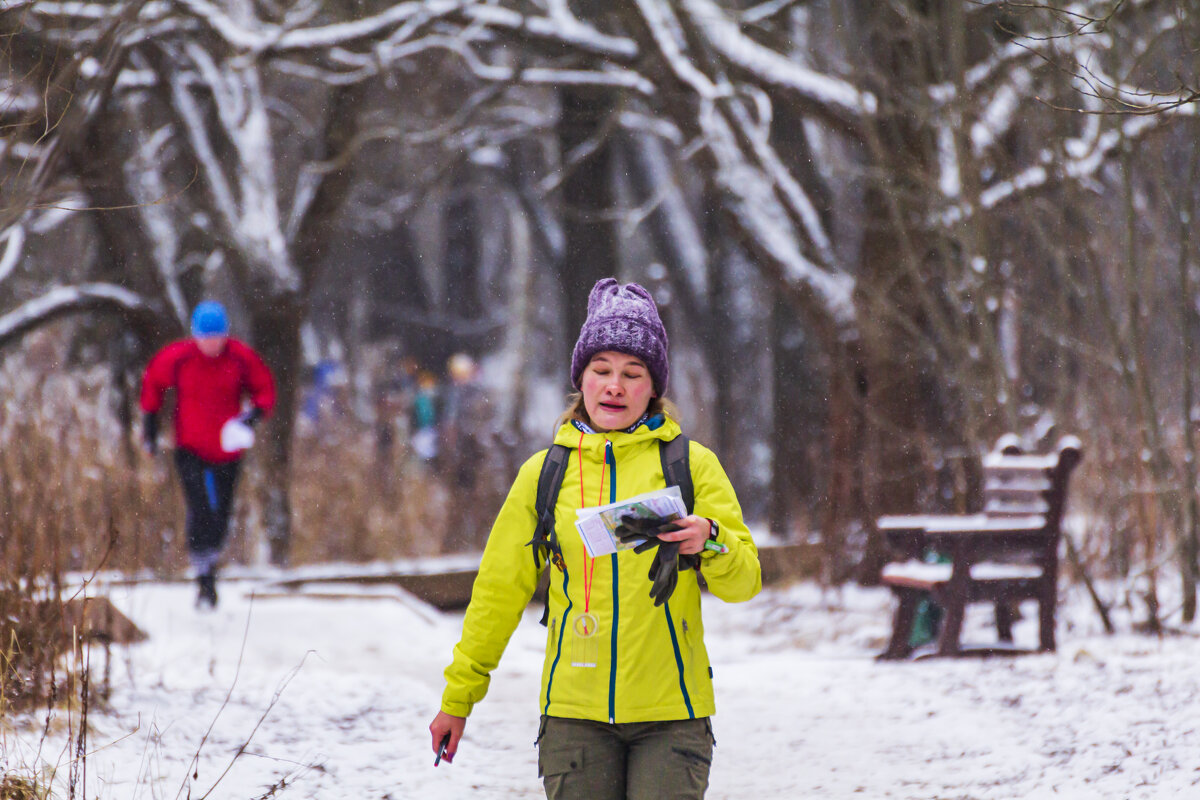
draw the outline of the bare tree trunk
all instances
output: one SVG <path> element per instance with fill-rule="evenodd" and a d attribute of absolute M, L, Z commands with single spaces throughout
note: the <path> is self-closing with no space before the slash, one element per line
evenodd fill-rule
<path fill-rule="evenodd" d="M 249 308 L 252 341 L 274 374 L 277 396 L 275 412 L 263 428 L 261 447 L 257 450 L 264 475 L 260 499 L 264 529 L 268 545 L 270 562 L 277 566 L 285 566 L 290 562 L 292 545 L 291 510 L 291 457 L 301 369 L 300 329 L 306 313 L 297 298 L 285 296 Z"/>
<path fill-rule="evenodd" d="M 723 217 L 719 210 L 719 199 L 712 195 L 711 185 L 706 185 L 703 195 L 706 250 L 709 254 L 707 271 L 709 322 L 703 327 L 709 334 L 705 341 L 705 349 L 708 354 L 712 376 L 726 376 L 734 374 L 733 363 L 734 349 L 729 332 L 735 330 L 732 301 L 734 289 L 729 280 L 729 238 L 722 223 Z M 736 412 L 733 397 L 733 382 L 729 380 L 715 380 L 713 416 L 716 446 L 720 454 L 733 454 L 737 448 L 732 440 L 733 417 Z"/>
<path fill-rule="evenodd" d="M 1145 315 L 1143 293 L 1139 281 L 1143 274 L 1140 263 L 1138 221 L 1139 214 L 1135 204 L 1134 171 L 1131 144 L 1126 144 L 1122 152 L 1126 232 L 1126 251 L 1123 270 L 1127 303 L 1128 349 L 1133 369 L 1125 368 L 1129 387 L 1133 393 L 1141 431 L 1143 448 L 1150 455 L 1144 466 L 1152 491 L 1139 497 L 1139 506 L 1148 507 L 1143 517 L 1142 532 L 1149 582 L 1146 598 L 1150 626 L 1156 630 L 1160 623 L 1157 616 L 1160 605 L 1157 593 L 1157 573 L 1158 551 L 1162 544 L 1162 530 L 1165 525 L 1176 529 L 1180 522 L 1180 500 L 1178 488 L 1173 488 L 1172 466 L 1166 449 L 1150 374 L 1150 365 L 1145 353 L 1143 323 Z"/>
<path fill-rule="evenodd" d="M 814 347 L 813 322 L 804 318 L 800 311 L 780 298 L 773 307 L 770 338 L 773 362 L 773 456 L 769 507 L 772 530 L 790 539 L 816 531 L 820 516 L 809 510 L 820 506 L 828 476 L 817 471 L 824 462 L 826 420 L 832 410 L 818 363 L 818 347 Z M 803 115 L 794 103 L 778 103 L 771 135 L 772 144 L 809 192 L 824 229 L 829 230 L 831 201 L 828 188 L 814 166 L 814 159 L 805 130 Z M 844 557 L 844 532 L 840 526 L 821 526 L 826 578 L 840 570 L 833 565 Z"/>
<path fill-rule="evenodd" d="M 511 242 L 510 312 L 512 323 L 506 327 L 505 347 L 509 361 L 508 367 L 514 375 L 523 376 L 529 374 L 530 368 L 532 319 L 534 307 L 535 288 L 530 221 L 523 211 L 520 199 L 511 191 L 505 191 L 503 197 L 509 220 L 509 238 Z M 509 432 L 513 439 L 503 451 L 507 454 L 517 453 L 523 433 L 523 418 L 527 402 L 527 381 L 515 380 L 510 392 L 502 399 L 501 430 Z"/>
<path fill-rule="evenodd" d="M 561 109 L 558 133 L 561 163 L 560 169 L 565 173 L 561 184 L 565 241 L 564 256 L 558 274 L 565 300 L 566 336 L 568 347 L 572 346 L 585 318 L 588 294 L 597 280 L 617 273 L 620 262 L 612 216 L 615 202 L 612 174 L 612 145 L 608 137 L 615 100 L 609 91 L 570 87 L 560 89 Z"/>
<path fill-rule="evenodd" d="M 1198 498 L 1197 445 L 1192 410 L 1196 401 L 1194 379 L 1197 363 L 1194 337 L 1200 330 L 1200 314 L 1196 306 L 1196 287 L 1191 279 L 1192 245 L 1190 232 L 1196 209 L 1194 189 L 1200 179 L 1200 156 L 1194 148 L 1191 157 L 1191 180 L 1184 187 L 1179 229 L 1179 258 L 1178 273 L 1180 284 L 1178 308 L 1180 319 L 1183 361 L 1182 368 L 1182 428 L 1184 440 L 1182 529 L 1180 533 L 1180 567 L 1183 599 L 1182 618 L 1184 623 L 1194 622 L 1197 610 L 1197 581 L 1200 574 L 1200 502 Z"/>
<path fill-rule="evenodd" d="M 819 503 L 823 480 L 816 474 L 814 445 L 822 449 L 826 397 L 816 397 L 820 383 L 813 361 L 813 348 L 806 330 L 795 309 L 778 297 L 771 310 L 770 341 L 773 368 L 772 381 L 772 405 L 773 451 L 769 506 L 770 530 L 789 541 L 812 533 L 816 520 L 810 510 Z M 838 547 L 837 541 L 828 541 L 830 558 Z"/>
<path fill-rule="evenodd" d="M 830 565 L 835 581 L 844 580 L 855 554 L 850 546 L 848 527 L 866 522 L 870 532 L 871 521 L 863 519 L 864 510 L 869 507 L 865 493 L 866 482 L 863 475 L 866 462 L 862 455 L 866 426 L 865 415 L 867 387 L 859 340 L 837 342 L 832 350 L 829 372 L 829 392 L 825 458 L 826 484 L 819 521 L 823 543 L 840 541 L 844 544 L 838 555 L 839 560 Z M 877 571 L 863 571 L 858 576 L 860 581 L 869 584 L 878 581 Z"/>
<path fill-rule="evenodd" d="M 468 162 L 459 165 L 455 170 L 444 214 L 444 229 L 446 233 L 444 275 L 445 296 L 441 299 L 441 308 L 449 317 L 468 322 L 478 320 L 483 314 L 480 281 L 482 227 L 485 221 L 479 211 L 471 166 Z M 442 354 L 442 362 L 454 352 L 466 350 L 476 354 L 480 350 L 478 333 L 464 334 L 459 331 L 449 331 L 446 340 L 447 352 Z"/>
<path fill-rule="evenodd" d="M 367 90 L 366 84 L 359 83 L 336 87 L 329 99 L 323 145 L 325 159 L 335 167 L 324 174 L 312 201 L 302 217 L 293 248 L 293 258 L 302 277 L 300 294 L 279 293 L 264 303 L 247 302 L 254 341 L 276 378 L 277 392 L 276 412 L 264 431 L 265 445 L 262 449 L 262 465 L 265 475 L 260 502 L 271 564 L 283 566 L 290 561 L 292 548 L 291 507 L 291 459 L 294 431 L 303 366 L 300 333 L 301 327 L 308 314 L 308 294 L 317 283 L 324 264 L 324 247 L 334 227 L 336 215 L 343 206 L 353 185 L 353 171 L 345 162 L 349 147 L 359 129 L 358 115 Z M 247 287 L 252 299 L 257 287 Z"/>

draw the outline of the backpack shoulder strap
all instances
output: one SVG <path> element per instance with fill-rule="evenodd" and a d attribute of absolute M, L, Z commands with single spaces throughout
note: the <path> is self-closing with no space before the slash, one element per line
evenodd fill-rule
<path fill-rule="evenodd" d="M 690 469 L 689 439 L 685 435 L 681 434 L 674 439 L 667 441 L 660 441 L 660 459 L 665 480 L 668 486 L 674 485 L 679 487 L 685 505 L 689 513 L 693 513 L 694 505 L 694 486 Z"/>
<path fill-rule="evenodd" d="M 541 568 L 543 557 L 559 550 L 555 530 L 555 507 L 570 456 L 570 448 L 562 445 L 554 444 L 548 450 L 544 459 L 538 481 L 535 504 L 535 510 L 537 521 L 533 537 L 528 544 L 532 549 L 535 567 Z"/>
<path fill-rule="evenodd" d="M 536 570 L 541 570 L 543 557 L 548 561 L 558 555 L 561 565 L 561 551 L 557 540 L 556 527 L 555 508 L 571 452 L 567 446 L 553 444 L 547 451 L 539 476 L 535 502 L 535 509 L 537 520 L 533 537 L 528 544 L 531 548 Z M 548 598 L 547 596 L 540 622 L 541 626 L 546 626 L 548 619 Z"/>

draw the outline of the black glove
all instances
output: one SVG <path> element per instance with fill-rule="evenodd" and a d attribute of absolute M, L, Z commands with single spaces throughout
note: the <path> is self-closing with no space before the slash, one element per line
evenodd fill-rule
<path fill-rule="evenodd" d="M 632 514 L 628 514 L 620 519 L 620 523 L 614 531 L 623 544 L 638 539 L 646 539 L 634 548 L 635 553 L 641 553 L 654 547 L 667 544 L 657 538 L 659 534 L 676 531 L 681 529 L 676 520 L 660 517 L 642 517 Z"/>
<path fill-rule="evenodd" d="M 615 532 L 622 543 L 644 538 L 646 540 L 635 547 L 635 552 L 640 553 L 652 548 L 658 548 L 648 574 L 652 584 L 650 595 L 654 600 L 656 608 L 666 602 L 673 593 L 677 584 L 679 570 L 695 568 L 700 562 L 698 555 L 679 555 L 680 542 L 660 540 L 657 535 L 682 529 L 678 520 L 659 517 L 639 517 L 631 514 L 622 518 Z"/>
<path fill-rule="evenodd" d="M 251 428 L 253 428 L 263 418 L 263 410 L 256 406 L 238 417 L 239 421 Z"/>
<path fill-rule="evenodd" d="M 674 591 L 678 578 L 679 554 L 679 542 L 661 542 L 653 561 L 648 576 L 652 583 L 650 594 L 656 607 L 660 606 L 667 601 Z"/>
<path fill-rule="evenodd" d="M 143 422 L 142 441 L 143 447 L 148 454 L 154 455 L 157 451 L 158 417 L 156 412 L 145 412 L 143 418 Z"/>
<path fill-rule="evenodd" d="M 679 555 L 680 542 L 670 542 L 664 541 L 660 544 L 647 577 L 653 582 L 650 593 L 656 607 L 660 606 L 668 600 L 675 590 L 680 569 L 692 569 L 700 564 L 699 554 Z"/>

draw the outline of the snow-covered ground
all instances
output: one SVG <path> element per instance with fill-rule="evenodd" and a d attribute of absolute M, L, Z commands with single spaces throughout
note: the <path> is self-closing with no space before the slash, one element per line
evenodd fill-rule
<path fill-rule="evenodd" d="M 714 666 L 719 714 L 713 720 L 717 744 L 708 797 L 713 800 L 756 798 L 1143 798 L 1200 797 L 1200 737 L 1196 732 L 1200 677 L 1200 639 L 1188 634 L 1160 640 L 1135 634 L 1104 637 L 1079 592 L 1065 593 L 1057 653 L 1008 659 L 875 663 L 887 632 L 890 604 L 886 591 L 854 588 L 832 593 L 802 584 L 768 591 L 749 603 L 731 606 L 706 596 L 707 639 Z M 225 582 L 216 612 L 197 612 L 190 585 L 148 583 L 107 589 L 114 602 L 150 634 L 149 642 L 114 652 L 111 701 L 105 711 L 93 710 L 84 793 L 87 798 L 260 798 L 284 782 L 273 797 L 375 800 L 410 798 L 542 798 L 536 766 L 537 697 L 543 633 L 534 608 L 517 631 L 485 701 L 475 711 L 455 763 L 434 768 L 426 728 L 438 705 L 442 670 L 459 633 L 461 614 L 442 614 L 396 590 L 339 587 L 363 597 L 343 599 L 273 592 L 265 578 Z M 7 731 L 1 739 L 9 764 L 63 763 L 60 724 L 46 742 L 38 730 Z M 985 636 L 986 612 L 968 618 L 974 640 Z M 1033 642 L 1033 623 L 1018 623 L 1018 641 Z"/>

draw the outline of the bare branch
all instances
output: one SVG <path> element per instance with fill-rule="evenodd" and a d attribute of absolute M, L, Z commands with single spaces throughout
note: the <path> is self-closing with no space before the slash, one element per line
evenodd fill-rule
<path fill-rule="evenodd" d="M 1098 174 L 1101 168 L 1113 158 L 1123 144 L 1137 141 L 1163 129 L 1171 115 L 1155 114 L 1131 116 L 1118 128 L 1101 132 L 1093 128 L 1093 138 L 1069 140 L 1065 143 L 1066 159 L 1045 151 L 1041 163 L 1026 167 L 1007 179 L 995 182 L 980 193 L 976 204 L 962 203 L 954 205 L 943 211 L 938 222 L 946 226 L 951 226 L 981 211 L 991 210 L 1029 197 L 1067 181 L 1085 182 Z M 1172 115 L 1197 116 L 1198 112 L 1194 104 L 1173 109 Z"/>
<path fill-rule="evenodd" d="M 757 24 L 778 16 L 800 4 L 804 0 L 766 0 L 741 12 L 739 17 L 744 24 Z"/>
<path fill-rule="evenodd" d="M 816 301 L 815 305 L 838 325 L 849 325 L 856 316 L 853 300 L 854 279 L 846 273 L 828 271 L 814 263 L 801 251 L 795 229 L 778 196 L 776 185 L 759 170 L 747 164 L 736 142 L 736 138 L 727 121 L 714 110 L 704 115 L 708 146 L 721 166 L 716 176 L 725 196 L 725 202 L 738 229 L 746 234 L 743 242 L 784 285 Z"/>
<path fill-rule="evenodd" d="M 428 50 L 443 49 L 455 53 L 476 77 L 491 82 L 518 82 L 531 85 L 564 86 L 594 86 L 632 90 L 647 96 L 655 94 L 655 85 L 635 71 L 612 66 L 599 70 L 577 70 L 534 67 L 516 68 L 486 63 L 467 43 L 462 37 L 431 35 L 392 50 L 389 54 L 398 61 Z"/>
<path fill-rule="evenodd" d="M 696 67 L 685 52 L 685 45 L 678 21 L 669 8 L 653 0 L 635 0 L 636 5 L 661 55 L 676 79 L 688 87 L 703 101 L 714 101 L 719 95 L 731 93 L 729 87 L 718 88 L 710 78 Z"/>
<path fill-rule="evenodd" d="M 9 228 L 0 238 L 4 243 L 4 251 L 0 259 L 0 283 L 10 276 L 14 270 L 21 257 L 25 240 L 25 229 L 23 225 L 17 224 Z"/>
<path fill-rule="evenodd" d="M 876 111 L 877 102 L 874 96 L 846 81 L 811 70 L 772 49 L 763 46 L 746 36 L 718 5 L 710 0 L 681 0 L 681 7 L 688 20 L 704 37 L 706 42 L 730 64 L 764 84 L 789 90 L 797 94 L 809 108 L 853 125 Z"/>
<path fill-rule="evenodd" d="M 120 41 L 122 32 L 137 15 L 147 0 L 129 0 L 118 14 L 109 13 L 107 24 L 98 38 L 95 51 L 104 62 L 98 66 L 94 59 L 73 58 L 52 77 L 47 76 L 47 86 L 75 87 L 82 75 L 82 64 L 89 63 L 94 72 L 90 86 L 83 82 L 84 96 L 78 98 L 70 88 L 54 104 L 44 103 L 31 113 L 42 116 L 50 128 L 39 137 L 45 144 L 33 151 L 38 159 L 25 183 L 11 194 L 9 200 L 0 211 L 0 229 L 11 225 L 36 203 L 57 170 L 59 163 L 74 142 L 84 135 L 90 122 L 111 92 L 127 51 Z"/>
<path fill-rule="evenodd" d="M 1108 77 L 1098 65 L 1096 53 L 1116 50 L 1118 43 L 1111 24 L 1127 0 L 1118 0 L 1106 13 L 1098 15 L 1087 13 L 1083 8 L 1059 8 L 1043 4 L 1006 2 L 1002 6 L 1025 10 L 1041 10 L 1066 21 L 1068 29 L 1065 33 L 1014 33 L 1015 39 L 1011 46 L 1026 49 L 1069 76 L 1081 95 L 1101 100 L 1103 107 L 1086 109 L 1045 102 L 1054 109 L 1109 115 L 1135 115 L 1167 113 L 1200 100 L 1200 89 L 1179 78 L 1176 86 L 1167 90 L 1155 90 L 1128 84 Z M 1155 40 L 1179 29 L 1182 21 L 1180 15 L 1165 14 L 1155 19 L 1149 42 L 1138 40 L 1125 48 L 1129 63 L 1137 63 L 1150 51 Z M 1056 60 L 1060 55 L 1065 61 Z"/>
<path fill-rule="evenodd" d="M 211 114 L 195 97 L 186 74 L 159 63 L 160 78 L 170 84 L 172 106 L 196 158 L 225 235 L 254 267 L 254 276 L 244 276 L 249 284 L 268 282 L 269 290 L 287 293 L 298 290 L 300 278 L 289 255 L 279 203 L 267 114 L 258 64 L 243 60 L 218 63 L 211 53 L 195 43 L 188 43 L 173 56 L 180 59 L 185 52 L 209 91 L 219 125 L 212 125 Z M 234 158 L 219 158 L 212 134 L 220 135 Z"/>
<path fill-rule="evenodd" d="M 517 11 L 476 0 L 414 0 L 393 5 L 385 11 L 359 20 L 291 30 L 259 21 L 252 29 L 242 25 L 208 0 L 180 0 L 193 14 L 202 19 L 232 47 L 240 51 L 258 54 L 308 50 L 313 51 L 336 47 L 350 48 L 362 44 L 373 47 L 380 35 L 390 29 L 417 21 L 424 26 L 438 20 L 454 20 L 569 46 L 575 50 L 627 62 L 635 60 L 638 54 L 636 46 L 631 40 L 604 34 L 567 13 L 557 13 L 553 18 L 524 15 Z"/>
<path fill-rule="evenodd" d="M 123 287 L 111 284 L 93 283 L 53 288 L 41 296 L 23 303 L 16 308 L 0 316 L 0 347 L 4 347 L 32 330 L 60 318 L 88 311 L 108 311 L 126 316 L 145 317 L 157 316 L 157 311 L 149 301 L 140 295 Z"/>

